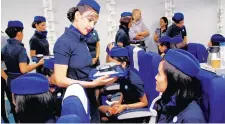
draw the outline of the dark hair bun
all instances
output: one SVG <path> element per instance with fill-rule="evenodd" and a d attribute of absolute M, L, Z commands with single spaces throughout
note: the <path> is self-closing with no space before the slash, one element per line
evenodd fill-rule
<path fill-rule="evenodd" d="M 17 27 L 10 27 L 6 29 L 5 32 L 10 38 L 15 38 L 18 32 L 24 31 L 23 30 L 23 28 Z"/>
<path fill-rule="evenodd" d="M 32 28 L 36 28 L 35 24 L 37 23 L 35 22 L 32 23 Z"/>
<path fill-rule="evenodd" d="M 79 10 L 78 9 L 77 7 L 72 7 L 72 9 L 71 7 L 67 13 L 67 17 L 71 23 L 72 22 L 73 22 L 75 17 L 73 16 L 75 16 L 75 12 Z"/>

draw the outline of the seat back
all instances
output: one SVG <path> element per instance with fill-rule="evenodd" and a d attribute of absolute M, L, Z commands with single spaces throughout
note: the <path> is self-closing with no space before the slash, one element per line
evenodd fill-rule
<path fill-rule="evenodd" d="M 130 68 L 132 68 L 133 70 L 134 66 L 133 53 L 133 49 L 136 47 L 129 45 L 125 47 L 128 49 L 128 55 L 130 62 Z"/>
<path fill-rule="evenodd" d="M 216 74 L 203 70 L 201 70 L 198 76 L 198 79 L 200 79 L 202 87 L 202 104 L 201 106 L 205 116 L 206 121 L 209 123 L 225 123 L 225 84 L 225 78 L 216 75 Z"/>
<path fill-rule="evenodd" d="M 189 52 L 196 57 L 199 62 L 199 63 L 203 63 L 207 62 L 208 52 L 205 47 L 204 45 L 197 43 L 190 43 L 189 42 L 187 51 Z"/>
<path fill-rule="evenodd" d="M 4 122 L 4 121 L 1 117 L 1 123 L 3 124 Z"/>
<path fill-rule="evenodd" d="M 159 94 L 156 90 L 156 83 L 155 76 L 156 76 L 158 72 L 158 68 L 159 64 L 162 59 L 160 55 L 156 53 L 152 52 L 147 52 L 149 53 L 145 53 L 144 56 L 140 57 L 140 62 L 139 67 L 140 71 L 139 71 L 141 79 L 144 81 L 144 86 L 145 92 L 147 96 L 149 104 L 148 103 L 148 107 L 150 106 L 154 98 L 156 98 Z"/>
<path fill-rule="evenodd" d="M 138 47 L 130 46 L 130 45 L 126 47 L 128 50 L 129 51 L 128 54 L 130 62 L 130 69 L 139 75 L 139 64 L 140 66 L 139 58 L 144 55 L 145 51 L 142 49 Z"/>
<path fill-rule="evenodd" d="M 65 91 L 64 97 L 62 103 L 61 117 L 60 118 L 65 116 L 72 115 L 76 115 L 79 119 L 80 123 L 90 123 L 90 107 L 89 109 L 90 104 L 84 88 L 79 84 L 74 84 L 67 87 L 66 93 Z"/>

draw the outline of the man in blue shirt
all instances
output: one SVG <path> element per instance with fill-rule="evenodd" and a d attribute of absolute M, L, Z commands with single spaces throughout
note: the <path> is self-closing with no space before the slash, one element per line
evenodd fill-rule
<path fill-rule="evenodd" d="M 175 36 L 180 35 L 182 36 L 183 40 L 183 45 L 180 46 L 185 46 L 184 49 L 187 49 L 186 46 L 188 43 L 187 38 L 187 34 L 186 27 L 184 25 L 184 15 L 181 13 L 175 13 L 172 19 L 174 21 L 174 25 L 173 23 L 172 25 L 168 27 L 166 34 L 166 36 L 168 36 L 172 38 Z"/>

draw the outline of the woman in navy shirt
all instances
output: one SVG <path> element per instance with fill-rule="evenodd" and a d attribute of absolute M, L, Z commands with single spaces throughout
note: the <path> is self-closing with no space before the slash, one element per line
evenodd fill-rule
<path fill-rule="evenodd" d="M 132 13 L 130 12 L 123 12 L 121 15 L 119 30 L 117 32 L 115 39 L 116 45 L 120 46 L 121 47 L 126 47 L 127 45 L 131 45 L 130 44 L 129 29 L 131 25 L 132 19 Z"/>
<path fill-rule="evenodd" d="M 91 31 L 90 36 L 87 41 L 87 44 L 92 57 L 92 67 L 94 68 L 98 66 L 99 65 L 100 65 L 99 57 L 100 55 L 100 41 L 99 36 L 96 30 L 92 30 L 94 31 Z"/>
<path fill-rule="evenodd" d="M 121 14 L 120 23 L 119 30 L 118 30 L 115 38 L 115 42 L 111 43 L 108 45 L 106 50 L 107 54 L 106 58 L 106 62 L 108 62 L 112 59 L 111 58 L 109 55 L 110 49 L 115 46 L 125 47 L 129 45 L 130 45 L 129 29 L 131 27 L 132 21 L 132 13 L 130 12 L 124 12 L 122 13 Z"/>
<path fill-rule="evenodd" d="M 200 66 L 198 60 L 190 53 L 180 49 L 176 49 L 174 50 L 170 49 L 164 57 L 164 58 L 160 63 L 158 69 L 158 73 L 155 78 L 156 78 L 156 90 L 162 93 L 162 97 L 157 103 L 157 110 L 158 114 L 157 123 L 205 123 L 205 120 L 203 112 L 198 104 L 201 97 L 201 86 L 200 82 L 196 77 L 200 70 Z"/>
<path fill-rule="evenodd" d="M 68 19 L 72 22 L 69 28 L 66 28 L 64 33 L 58 39 L 54 47 L 54 55 L 55 61 L 54 68 L 54 72 L 56 79 L 56 85 L 60 87 L 65 88 L 69 86 L 74 83 L 78 83 L 82 85 L 86 89 L 87 93 L 90 102 L 91 122 L 99 123 L 100 121 L 94 89 L 92 88 L 99 86 L 110 84 L 114 83 L 118 78 L 110 78 L 106 76 L 101 77 L 93 81 L 89 81 L 88 76 L 91 68 L 92 62 L 92 57 L 89 50 L 86 42 L 88 37 L 87 36 L 89 32 L 91 32 L 99 17 L 100 5 L 94 0 L 81 0 L 76 7 L 71 8 L 67 14 Z"/>
<path fill-rule="evenodd" d="M 49 52 L 49 44 L 47 40 L 47 39 L 46 35 L 47 37 L 46 25 L 46 21 L 45 17 L 41 16 L 35 16 L 34 18 L 34 22 L 32 23 L 32 27 L 36 29 L 34 34 L 30 40 L 30 54 L 31 58 L 36 56 L 38 54 L 47 55 L 51 54 Z M 36 72 L 44 74 L 44 70 L 43 66 L 41 66 L 36 69 Z"/>
<path fill-rule="evenodd" d="M 5 32 L 11 38 L 6 41 L 8 42 L 1 50 L 1 61 L 4 61 L 7 69 L 6 74 L 8 75 L 7 82 L 7 86 L 9 90 L 10 90 L 11 82 L 11 81 L 19 76 L 20 76 L 33 70 L 42 65 L 43 65 L 44 61 L 42 58 L 38 63 L 30 65 L 29 64 L 29 59 L 27 55 L 26 50 L 23 43 L 22 44 L 23 36 L 23 28 L 24 30 L 23 23 L 20 21 L 9 21 L 8 24 L 8 26 Z M 10 102 L 11 108 L 11 109 L 13 112 L 16 123 L 17 121 L 16 116 L 14 112 L 14 106 L 12 102 L 12 96 L 10 95 L 9 94 L 8 98 Z M 12 93 L 11 92 L 11 91 L 8 92 Z"/>
<path fill-rule="evenodd" d="M 18 21 L 9 21 L 8 23 L 8 27 L 5 32 L 11 38 L 6 41 L 8 41 L 7 45 L 2 48 L 1 53 L 2 57 L 2 61 L 4 61 L 7 69 L 8 79 L 8 80 L 12 78 L 12 79 L 16 78 L 17 75 L 14 74 L 16 74 L 21 75 L 29 72 L 40 66 L 42 66 L 44 62 L 42 58 L 37 64 L 29 65 L 29 59 L 27 55 L 26 50 L 23 43 L 22 44 L 23 34 L 23 26 L 22 22 Z M 9 80 L 8 83 L 9 84 L 10 84 Z"/>

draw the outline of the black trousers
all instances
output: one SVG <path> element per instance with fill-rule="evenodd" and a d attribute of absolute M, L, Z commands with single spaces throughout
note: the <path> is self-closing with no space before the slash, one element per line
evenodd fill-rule
<path fill-rule="evenodd" d="M 47 69 L 42 66 L 40 66 L 36 68 L 36 73 L 41 73 L 39 74 L 47 75 L 48 71 Z"/>
<path fill-rule="evenodd" d="M 146 51 L 146 47 L 147 48 L 145 44 L 145 41 L 140 41 L 140 43 L 139 47 L 143 49 L 145 51 Z"/>
<path fill-rule="evenodd" d="M 18 123 L 18 121 L 15 109 L 15 105 L 13 103 L 11 89 L 10 91 L 11 78 L 10 80 L 8 76 L 8 80 L 7 83 L 8 81 L 7 85 L 6 82 L 3 78 L 1 78 L 2 84 L 1 82 L 2 87 L 1 96 L 2 98 L 1 99 L 2 107 L 1 105 L 2 111 L 3 114 L 1 115 L 5 116 L 3 119 L 5 123 L 6 123 L 8 119 L 6 121 L 5 117 L 6 118 L 5 106 L 4 93 L 5 92 L 8 99 L 11 107 L 11 111 L 14 117 L 15 122 Z"/>
<path fill-rule="evenodd" d="M 8 91 L 6 90 L 8 90 L 6 85 L 6 81 L 1 77 L 1 116 L 4 122 L 5 123 L 9 123 L 9 121 L 6 115 L 5 98 L 4 93 Z"/>
<path fill-rule="evenodd" d="M 52 94 L 54 99 L 55 105 L 55 116 L 60 117 L 61 116 L 62 102 L 66 89 L 65 88 L 61 88 L 57 87 L 56 89 Z M 59 93 L 63 95 L 61 96 L 58 97 L 57 94 Z"/>
<path fill-rule="evenodd" d="M 98 106 L 95 94 L 95 88 L 87 88 L 86 91 L 87 96 L 89 100 L 90 106 L 90 111 L 91 121 L 89 122 L 94 123 L 100 123 L 100 116 L 98 108 Z"/>

